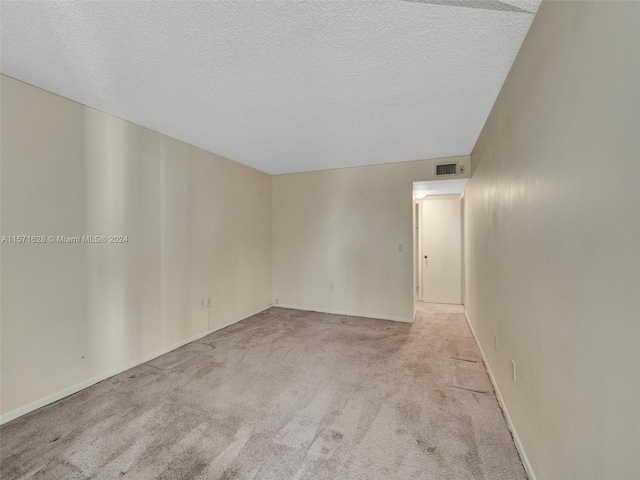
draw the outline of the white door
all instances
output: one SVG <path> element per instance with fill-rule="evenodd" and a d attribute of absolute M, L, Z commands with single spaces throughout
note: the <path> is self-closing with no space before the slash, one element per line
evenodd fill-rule
<path fill-rule="evenodd" d="M 427 197 L 422 203 L 422 270 L 423 274 L 422 291 L 423 302 L 461 304 L 461 218 L 460 199 L 459 195 L 443 195 L 439 196 Z"/>

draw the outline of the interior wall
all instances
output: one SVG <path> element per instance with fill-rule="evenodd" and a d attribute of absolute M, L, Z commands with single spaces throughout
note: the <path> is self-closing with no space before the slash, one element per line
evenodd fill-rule
<path fill-rule="evenodd" d="M 540 479 L 623 479 L 640 478 L 640 239 L 640 4 L 635 2 L 543 2 L 472 154 L 473 176 L 465 191 L 466 273 L 466 309 L 532 471 Z M 511 379 L 511 360 L 517 362 L 517 382 Z M 494 350 L 494 333 L 500 335 L 499 353 Z"/>
<path fill-rule="evenodd" d="M 73 236 L 127 235 L 127 244 L 54 243 L 2 243 L 1 368 L 1 413 L 15 412 L 87 384 L 201 334 L 247 316 L 270 305 L 272 292 L 271 247 L 271 176 L 4 76 L 1 76 L 1 235 Z M 211 297 L 212 308 L 200 309 L 200 299 Z"/>
<path fill-rule="evenodd" d="M 469 157 L 451 158 L 273 176 L 273 221 L 274 297 L 280 304 L 292 307 L 412 322 L 413 318 L 414 276 L 413 243 L 413 181 L 430 180 L 434 178 L 434 164 L 446 161 L 457 161 L 465 165 L 465 177 L 470 171 Z"/>

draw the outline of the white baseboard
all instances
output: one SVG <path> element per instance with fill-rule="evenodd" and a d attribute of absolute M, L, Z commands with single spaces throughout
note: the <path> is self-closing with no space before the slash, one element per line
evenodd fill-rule
<path fill-rule="evenodd" d="M 471 323 L 465 308 L 465 315 L 466 319 L 476 343 L 480 351 L 483 361 L 496 394 L 499 403 L 503 411 L 504 416 L 507 422 L 507 425 L 512 434 L 516 448 L 518 452 L 529 479 L 532 480 L 537 480 L 520 439 L 510 416 L 506 405 L 501 394 L 494 376 L 489 365 L 481 344 Z"/>
<path fill-rule="evenodd" d="M 397 317 L 380 315 L 365 313 L 347 312 L 338 310 L 334 310 L 319 308 L 314 308 L 285 304 L 272 305 L 272 306 L 277 307 L 291 309 L 306 311 L 312 311 L 331 314 L 369 318 L 387 320 L 406 323 L 413 323 L 413 319 L 409 318 Z"/>
<path fill-rule="evenodd" d="M 19 407 L 4 414 L 0 415 L 0 425 L 6 423 L 30 412 L 55 402 L 109 378 L 174 350 L 233 324 L 250 317 L 271 307 L 273 305 L 269 304 L 250 313 L 243 315 L 223 324 L 195 335 L 189 338 L 176 343 L 138 359 L 110 370 L 87 380 L 63 389 L 34 401 L 26 405 Z"/>

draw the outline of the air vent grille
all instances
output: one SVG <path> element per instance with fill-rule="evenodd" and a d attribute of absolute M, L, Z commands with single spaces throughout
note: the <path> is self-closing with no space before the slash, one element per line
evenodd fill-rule
<path fill-rule="evenodd" d="M 457 173 L 457 163 L 453 163 L 449 164 L 442 164 L 436 165 L 436 176 L 449 175 L 456 175 Z"/>

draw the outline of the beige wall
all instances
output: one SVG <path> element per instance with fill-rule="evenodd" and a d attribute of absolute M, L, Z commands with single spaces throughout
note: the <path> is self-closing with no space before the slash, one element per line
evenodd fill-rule
<path fill-rule="evenodd" d="M 640 479 L 640 2 L 546 2 L 542 5 L 472 154 L 473 176 L 465 191 L 466 230 L 466 309 L 524 450 L 538 479 Z M 511 381 L 511 359 L 518 363 L 518 382 Z M 500 352 L 494 352 L 493 341 L 496 332 L 500 337 Z"/>
<path fill-rule="evenodd" d="M 410 322 L 413 318 L 413 245 L 412 182 L 434 179 L 434 163 L 451 160 L 466 164 L 465 172 L 470 172 L 469 157 L 441 159 L 273 176 L 274 299 L 278 299 L 281 305 L 332 312 L 384 318 Z M 403 252 L 399 251 L 399 244 L 403 244 Z"/>
<path fill-rule="evenodd" d="M 2 244 L 1 371 L 2 414 L 8 413 L 74 389 L 217 327 L 249 315 L 271 304 L 271 176 L 3 76 L 1 82 L 2 235 L 128 235 L 129 243 L 119 245 L 57 244 Z M 210 319 L 199 303 L 201 297 L 211 297 Z"/>

